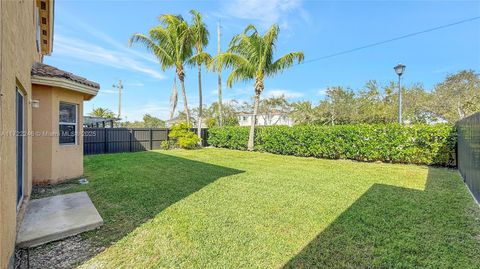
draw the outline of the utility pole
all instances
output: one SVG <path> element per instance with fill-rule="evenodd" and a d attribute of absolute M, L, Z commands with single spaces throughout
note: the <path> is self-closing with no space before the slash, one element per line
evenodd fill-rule
<path fill-rule="evenodd" d="M 219 121 L 219 125 L 221 126 L 223 125 L 222 112 L 222 80 L 221 75 L 222 71 L 221 68 L 219 68 L 218 73 L 218 107 Z M 218 56 L 221 52 L 221 35 L 220 30 L 221 26 L 220 25 L 220 20 L 217 25 L 217 34 L 218 52 Z"/>
<path fill-rule="evenodd" d="M 113 87 L 118 89 L 118 113 L 117 117 L 120 118 L 121 118 L 121 101 L 122 91 L 123 87 L 122 82 L 123 81 L 119 80 L 118 84 L 113 84 Z"/>

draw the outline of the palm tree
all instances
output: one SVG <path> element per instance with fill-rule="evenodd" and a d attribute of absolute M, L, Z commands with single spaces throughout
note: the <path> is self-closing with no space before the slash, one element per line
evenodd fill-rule
<path fill-rule="evenodd" d="M 108 118 L 114 118 L 115 116 L 115 114 L 110 110 L 106 108 L 105 108 L 97 107 L 99 108 L 94 108 L 89 114 L 89 116 L 95 117 Z"/>
<path fill-rule="evenodd" d="M 187 22 L 180 16 L 168 14 L 159 16 L 160 25 L 150 28 L 148 35 L 137 33 L 133 35 L 130 39 L 129 45 L 131 46 L 135 43 L 141 43 L 151 52 L 156 56 L 162 66 L 162 70 L 173 67 L 175 68 L 176 74 L 179 79 L 181 86 L 183 102 L 188 122 L 190 121 L 190 116 L 187 101 L 184 81 L 185 77 L 185 73 L 184 66 L 188 59 L 190 59 L 192 55 L 193 40 L 191 36 L 191 32 Z M 175 107 L 176 105 L 176 100 L 172 100 L 175 102 Z"/>
<path fill-rule="evenodd" d="M 199 138 L 201 138 L 201 131 L 203 111 L 202 104 L 202 80 L 201 76 L 202 68 L 202 64 L 206 64 L 211 61 L 211 56 L 202 50 L 208 45 L 209 39 L 209 33 L 207 28 L 205 24 L 202 20 L 202 16 L 199 12 L 195 10 L 191 10 L 190 13 L 192 16 L 192 23 L 190 28 L 192 37 L 194 44 L 195 54 L 189 60 L 189 64 L 197 66 L 198 70 L 198 81 L 199 103 L 199 107 L 197 125 L 197 133 Z"/>
<path fill-rule="evenodd" d="M 250 128 L 248 144 L 248 150 L 253 150 L 254 146 L 254 136 L 256 121 L 261 93 L 264 89 L 264 82 L 265 78 L 272 77 L 280 73 L 284 70 L 293 65 L 296 60 L 299 64 L 304 58 L 303 52 L 291 52 L 286 54 L 275 61 L 273 60 L 275 45 L 278 38 L 279 28 L 277 24 L 273 24 L 263 35 L 259 34 L 255 26 L 251 25 L 247 26 L 243 33 L 237 35 L 233 38 L 227 51 L 217 56 L 214 61 L 214 68 L 218 70 L 223 67 L 233 69 L 227 80 L 227 84 L 230 88 L 234 82 L 241 81 L 249 81 L 254 80 L 254 109 L 253 114 L 254 118 Z"/>

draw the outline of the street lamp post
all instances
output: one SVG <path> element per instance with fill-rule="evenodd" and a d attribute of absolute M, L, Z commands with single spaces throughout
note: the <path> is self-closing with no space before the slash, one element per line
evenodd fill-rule
<path fill-rule="evenodd" d="M 399 64 L 394 67 L 394 69 L 395 71 L 398 76 L 398 89 L 399 93 L 398 104 L 398 123 L 401 124 L 403 123 L 402 116 L 402 98 L 401 81 L 401 77 L 405 70 L 405 68 L 406 66 L 402 64 Z"/>

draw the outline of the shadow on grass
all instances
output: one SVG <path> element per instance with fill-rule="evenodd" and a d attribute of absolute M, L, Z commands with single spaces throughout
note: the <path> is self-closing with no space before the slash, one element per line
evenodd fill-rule
<path fill-rule="evenodd" d="M 426 186 L 424 191 L 379 184 L 375 184 L 331 224 L 286 264 L 283 268 L 474 268 L 480 268 L 480 232 L 479 209 L 467 193 L 465 187 L 454 169 L 443 174 L 440 168 L 429 168 Z"/>
<path fill-rule="evenodd" d="M 85 157 L 85 175 L 90 179 L 90 184 L 75 189 L 71 189 L 67 192 L 73 192 L 86 190 L 104 220 L 104 225 L 99 229 L 85 234 L 85 236 L 94 238 L 95 243 L 102 246 L 106 246 L 120 239 L 137 227 L 151 219 L 163 210 L 220 178 L 244 172 L 240 170 L 210 164 L 151 151 L 147 152 L 112 154 Z"/>

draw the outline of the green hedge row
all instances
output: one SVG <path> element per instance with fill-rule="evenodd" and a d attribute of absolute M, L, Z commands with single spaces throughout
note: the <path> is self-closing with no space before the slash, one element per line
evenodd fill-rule
<path fill-rule="evenodd" d="M 332 159 L 348 159 L 362 161 L 374 161 L 451 166 L 456 166 L 455 158 L 456 134 L 454 127 L 446 124 L 404 126 L 396 124 L 374 125 L 360 124 L 358 125 L 319 126 L 278 126 L 260 127 L 256 128 L 255 145 L 255 150 L 286 155 L 309 156 Z M 233 127 L 216 127 L 209 129 L 209 145 L 216 147 L 245 150 L 247 146 L 249 127 Z"/>

